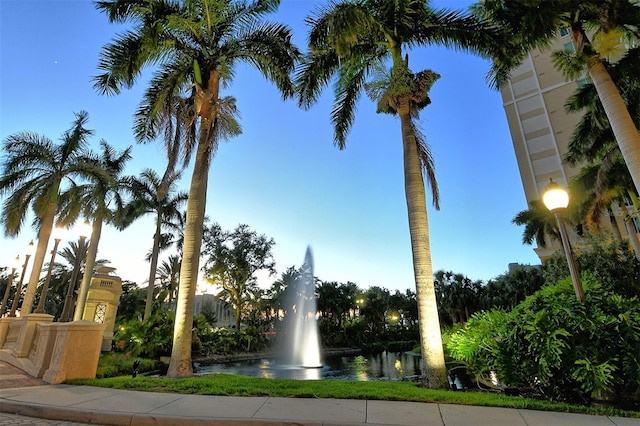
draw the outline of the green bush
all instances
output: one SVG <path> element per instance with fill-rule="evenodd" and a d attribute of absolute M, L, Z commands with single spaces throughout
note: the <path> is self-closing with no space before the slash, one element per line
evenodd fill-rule
<path fill-rule="evenodd" d="M 411 351 L 416 345 L 417 343 L 414 339 L 409 341 L 394 341 L 388 342 L 386 346 L 386 350 L 390 352 L 400 352 Z"/>
<path fill-rule="evenodd" d="M 208 331 L 198 330 L 198 339 L 201 346 L 200 355 L 205 356 L 213 354 L 232 354 L 242 352 L 256 352 L 263 351 L 269 347 L 269 342 L 264 333 L 258 327 L 248 327 L 240 330 L 225 328 L 208 329 Z"/>
<path fill-rule="evenodd" d="M 104 378 L 131 375 L 133 371 L 133 364 L 136 359 L 141 360 L 138 368 L 139 373 L 143 373 L 147 372 L 156 371 L 162 368 L 159 361 L 155 360 L 135 357 L 130 354 L 116 353 L 108 353 L 100 355 L 96 374 L 96 378 Z"/>
<path fill-rule="evenodd" d="M 174 321 L 175 313 L 163 310 L 157 310 L 146 322 L 136 319 L 132 319 L 121 324 L 116 330 L 114 337 L 117 349 L 126 352 L 135 357 L 143 357 L 156 359 L 162 356 L 169 356 L 171 353 Z"/>
<path fill-rule="evenodd" d="M 449 355 L 463 363 L 480 383 L 489 384 L 491 372 L 495 372 L 503 386 L 515 387 L 527 392 L 559 401 L 588 404 L 595 399 L 608 399 L 620 404 L 637 401 L 640 394 L 640 358 L 637 353 L 640 346 L 640 302 L 635 298 L 626 298 L 605 289 L 591 276 L 583 275 L 586 297 L 585 303 L 578 302 L 574 294 L 570 279 L 563 280 L 558 285 L 546 287 L 529 297 L 510 312 L 495 310 L 478 314 L 472 317 L 466 327 L 453 335 L 448 344 Z"/>

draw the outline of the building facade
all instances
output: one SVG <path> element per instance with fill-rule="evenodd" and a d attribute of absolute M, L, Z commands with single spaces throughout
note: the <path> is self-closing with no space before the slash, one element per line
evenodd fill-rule
<path fill-rule="evenodd" d="M 565 104 L 578 87 L 579 81 L 567 81 L 563 74 L 552 65 L 551 52 L 564 49 L 575 51 L 569 31 L 561 31 L 558 38 L 544 51 L 536 50 L 532 51 L 518 68 L 512 72 L 510 80 L 501 90 L 503 105 L 506 114 L 527 203 L 540 199 L 551 179 L 566 188 L 573 177 L 580 173 L 580 166 L 569 166 L 563 162 L 573 131 L 581 118 L 581 114 L 568 114 L 565 109 Z M 535 251 L 542 260 L 560 249 L 559 242 L 547 239 L 547 248 L 535 247 Z M 623 236 L 628 236 L 622 220 L 618 220 L 618 227 Z M 570 231 L 570 239 L 575 242 L 578 236 Z M 609 221 L 602 221 L 602 225 L 611 229 Z"/>

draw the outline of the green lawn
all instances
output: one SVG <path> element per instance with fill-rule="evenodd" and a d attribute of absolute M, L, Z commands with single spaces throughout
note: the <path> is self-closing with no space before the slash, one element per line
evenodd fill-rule
<path fill-rule="evenodd" d="M 209 395 L 293 397 L 298 398 L 329 398 L 414 401 L 529 409 L 539 410 L 640 418 L 640 412 L 600 407 L 588 407 L 549 402 L 527 398 L 508 396 L 487 392 L 438 391 L 425 389 L 412 382 L 372 382 L 329 380 L 304 380 L 266 379 L 224 374 L 211 374 L 183 379 L 174 379 L 140 376 L 134 378 L 127 376 L 88 380 L 77 380 L 66 382 L 72 384 L 155 392 Z"/>

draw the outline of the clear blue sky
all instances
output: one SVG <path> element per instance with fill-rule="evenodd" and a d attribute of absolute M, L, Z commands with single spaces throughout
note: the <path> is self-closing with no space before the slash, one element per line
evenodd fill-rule
<path fill-rule="evenodd" d="M 279 272 L 302 263 L 307 245 L 313 246 L 316 276 L 325 281 L 352 282 L 364 288 L 375 285 L 403 291 L 414 286 L 404 189 L 400 126 L 396 118 L 375 114 L 375 105 L 363 95 L 344 152 L 333 147 L 333 132 L 329 118 L 333 95 L 330 88 L 312 110 L 302 111 L 292 102 L 282 102 L 275 88 L 254 71 L 240 66 L 232 85 L 224 94 L 236 97 L 244 134 L 221 145 L 210 169 L 207 215 L 228 230 L 242 223 L 276 240 L 274 252 Z M 521 245 L 522 229 L 510 223 L 516 213 L 527 208 L 499 92 L 490 90 L 484 80 L 490 64 L 469 54 L 433 47 L 412 51 L 409 64 L 414 71 L 430 68 L 442 75 L 431 91 L 432 104 L 424 110 L 419 123 L 434 153 L 441 196 L 441 211 L 435 211 L 429 203 L 429 219 L 434 270 L 445 269 L 486 281 L 506 271 L 509 263 L 539 264 L 532 247 Z M 161 144 L 136 145 L 131 134 L 132 119 L 144 88 L 144 78 L 137 86 L 114 97 L 99 96 L 92 88 L 91 76 L 96 75 L 99 50 L 122 28 L 108 23 L 89 1 L 43 0 L 1 0 L 0 9 L 0 139 L 20 131 L 34 131 L 56 141 L 71 125 L 76 111 L 85 110 L 89 113 L 88 128 L 95 130 L 94 147 L 102 139 L 121 149 L 134 144 L 133 157 L 126 173 L 136 174 L 148 166 L 161 173 L 165 165 Z M 105 227 L 97 257 L 109 259 L 122 278 L 142 283 L 148 275 L 148 264 L 143 260 L 152 243 L 153 227 L 150 217 L 121 232 Z M 300 0 L 284 0 L 276 19 L 293 27 L 297 44 L 304 49 L 306 32 L 303 20 L 320 2 Z M 0 238 L 0 265 L 6 265 L 35 235 L 28 220 L 17 239 Z M 439 0 L 431 4 L 462 10 L 472 2 Z M 181 184 L 186 190 L 191 172 L 188 168 Z M 262 282 L 270 284 L 275 277 Z"/>

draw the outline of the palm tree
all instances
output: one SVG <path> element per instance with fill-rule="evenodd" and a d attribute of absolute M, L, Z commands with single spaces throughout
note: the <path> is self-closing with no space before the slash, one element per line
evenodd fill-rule
<path fill-rule="evenodd" d="M 640 135 L 619 91 L 603 63 L 603 58 L 625 56 L 625 45 L 632 45 L 640 39 L 640 10 L 635 2 L 626 0 L 607 1 L 597 0 L 579 1 L 551 0 L 511 1 L 505 0 L 489 0 L 478 3 L 475 7 L 477 13 L 504 27 L 513 34 L 512 41 L 526 50 L 546 47 L 562 27 L 569 28 L 575 48 L 575 54 L 568 52 L 558 52 L 554 54 L 554 64 L 560 67 L 572 79 L 582 74 L 585 65 L 599 97 L 625 161 L 631 173 L 636 190 L 640 190 Z M 626 52 L 626 56 L 637 61 L 637 56 L 629 56 L 630 52 Z M 594 35 L 591 40 L 587 32 Z"/>
<path fill-rule="evenodd" d="M 427 1 L 411 0 L 345 0 L 338 2 L 331 2 L 307 20 L 309 27 L 309 52 L 296 76 L 301 106 L 308 108 L 319 96 L 321 91 L 336 74 L 335 99 L 331 117 L 335 132 L 334 136 L 335 144 L 341 149 L 345 148 L 346 135 L 354 119 L 356 103 L 365 86 L 369 95 L 378 102 L 378 111 L 400 116 L 404 157 L 405 185 L 417 296 L 420 315 L 420 329 L 423 365 L 423 385 L 434 388 L 448 387 L 434 287 L 423 171 L 432 189 L 434 205 L 438 208 L 438 194 L 431 155 L 413 120 L 418 117 L 419 110 L 429 104 L 428 91 L 438 76 L 429 70 L 412 74 L 402 48 L 438 44 L 483 54 L 492 47 L 500 34 L 473 17 L 449 10 L 432 10 Z M 384 77 L 366 86 L 366 80 L 373 72 Z M 381 70 L 390 57 L 391 63 L 389 71 Z"/>
<path fill-rule="evenodd" d="M 547 245 L 547 236 L 562 243 L 558 227 L 557 221 L 553 213 L 547 209 L 545 205 L 539 200 L 534 200 L 529 203 L 529 209 L 518 212 L 511 222 L 519 226 L 525 226 L 523 233 L 522 243 L 530 245 L 535 241 L 538 247 L 545 248 Z"/>
<path fill-rule="evenodd" d="M 241 1 L 225 0 L 153 0 L 142 2 L 134 0 L 97 1 L 97 8 L 107 14 L 110 22 L 132 22 L 132 29 L 120 35 L 102 50 L 99 67 L 104 73 L 95 78 L 95 87 L 104 94 L 118 94 L 123 87 L 132 87 L 144 66 L 153 65 L 159 67 L 149 85 L 137 115 L 136 138 L 140 142 L 154 139 L 160 127 L 166 131 L 166 117 L 186 120 L 179 123 L 190 132 L 184 132 L 185 155 L 195 150 L 196 156 L 188 197 L 183 257 L 177 306 L 171 362 L 167 373 L 168 377 L 187 377 L 192 375 L 191 354 L 193 307 L 199 268 L 199 258 L 202 239 L 209 166 L 220 140 L 240 134 L 240 127 L 235 118 L 235 102 L 220 97 L 220 88 L 232 81 L 235 64 L 244 62 L 261 72 L 265 78 L 275 83 L 285 97 L 293 96 L 293 87 L 289 77 L 299 53 L 292 43 L 290 30 L 284 25 L 264 21 L 263 16 L 277 10 L 280 0 Z M 185 110 L 174 114 L 176 102 L 180 97 Z"/>
<path fill-rule="evenodd" d="M 564 159 L 568 164 L 575 165 L 582 162 L 588 162 L 571 184 L 587 194 L 585 215 L 590 228 L 595 229 L 599 227 L 601 215 L 607 212 L 616 240 L 622 243 L 622 237 L 618 227 L 617 220 L 611 208 L 612 203 L 619 204 L 623 214 L 625 226 L 637 256 L 640 256 L 640 243 L 625 204 L 625 198 L 637 199 L 637 194 L 629 171 L 625 164 L 606 114 L 593 83 L 580 86 L 567 102 L 566 107 L 568 111 L 584 113 L 570 140 L 568 151 Z M 640 123 L 640 80 L 637 75 L 640 71 L 640 62 L 637 58 L 640 53 L 640 48 L 629 49 L 629 54 L 615 64 L 604 62 L 605 66 L 612 78 L 621 89 L 621 93 L 636 126 Z"/>
<path fill-rule="evenodd" d="M 597 228 L 602 214 L 606 211 L 611 212 L 610 204 L 618 203 L 621 210 L 625 227 L 636 256 L 640 259 L 640 242 L 630 214 L 626 206 L 626 199 L 637 199 L 629 173 L 619 152 L 611 162 L 604 161 L 584 167 L 571 184 L 580 188 L 589 194 L 585 202 L 587 223 L 592 230 Z M 617 221 L 611 224 L 617 230 Z"/>
<path fill-rule="evenodd" d="M 127 187 L 127 179 L 122 176 L 127 162 L 131 159 L 131 146 L 120 152 L 118 152 L 104 140 L 100 142 L 101 151 L 99 155 L 92 155 L 91 159 L 97 168 L 104 173 L 89 175 L 89 182 L 79 185 L 74 184 L 60 196 L 60 213 L 63 223 L 69 223 L 75 221 L 81 213 L 87 218 L 91 218 L 92 224 L 85 269 L 78 292 L 78 300 L 73 317 L 75 321 L 82 319 L 87 295 L 97 255 L 102 228 L 104 223 L 112 224 L 121 229 L 124 227 L 121 219 L 124 209 L 123 194 Z"/>
<path fill-rule="evenodd" d="M 53 226 L 60 192 L 64 183 L 80 176 L 94 175 L 102 173 L 89 158 L 84 155 L 84 151 L 88 137 L 94 133 L 84 127 L 88 119 L 88 114 L 82 111 L 76 114 L 76 119 L 69 130 L 62 135 L 60 144 L 56 144 L 47 137 L 31 132 L 22 132 L 9 136 L 3 143 L 4 158 L 1 166 L 0 189 L 0 196 L 7 196 L 0 217 L 3 224 L 5 236 L 18 236 L 30 206 L 33 210 L 39 227 L 38 242 L 30 276 L 21 309 L 24 314 L 30 313 Z"/>
<path fill-rule="evenodd" d="M 129 206 L 135 213 L 137 217 L 151 213 L 155 215 L 155 228 L 150 260 L 147 296 L 143 321 L 147 321 L 151 314 L 159 253 L 161 248 L 162 234 L 163 229 L 178 230 L 184 227 L 182 219 L 181 207 L 188 197 L 185 192 L 176 192 L 177 182 L 180 176 L 175 174 L 169 177 L 166 183 L 152 169 L 144 169 L 139 178 L 132 178 L 130 182 L 130 189 L 133 195 L 133 200 Z M 164 183 L 166 187 L 161 197 L 159 193 Z"/>
<path fill-rule="evenodd" d="M 179 256 L 173 255 L 174 256 L 169 256 L 167 260 L 163 261 L 158 270 L 159 276 L 164 288 L 168 291 L 168 300 L 170 307 L 177 295 L 176 293 L 178 289 L 180 269 L 181 267 L 181 260 Z"/>

